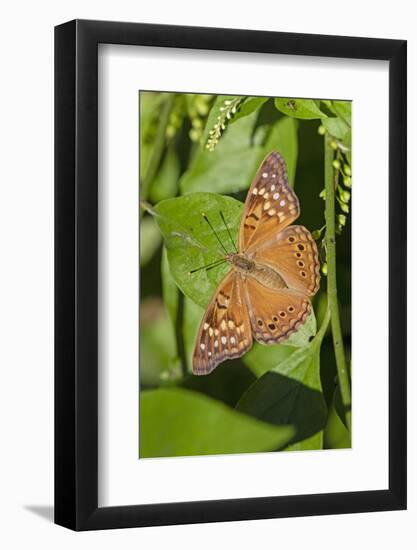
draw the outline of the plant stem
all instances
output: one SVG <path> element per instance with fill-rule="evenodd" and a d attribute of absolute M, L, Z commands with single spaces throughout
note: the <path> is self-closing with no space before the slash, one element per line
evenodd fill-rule
<path fill-rule="evenodd" d="M 311 343 L 312 346 L 317 346 L 316 345 L 320 347 L 327 330 L 330 320 L 331 316 L 329 307 L 327 306 L 324 318 L 323 319 L 320 328 L 317 332 L 312 342 Z"/>
<path fill-rule="evenodd" d="M 164 102 L 162 106 L 157 132 L 145 175 L 142 179 L 140 189 L 140 195 L 141 201 L 146 200 L 149 190 L 149 188 L 157 172 L 161 159 L 164 150 L 166 131 L 174 102 L 175 94 L 169 94 Z"/>
<path fill-rule="evenodd" d="M 325 186 L 326 194 L 325 209 L 326 235 L 325 239 L 327 254 L 327 289 L 328 307 L 330 311 L 332 332 L 336 364 L 342 401 L 344 408 L 347 427 L 351 432 L 351 395 L 349 375 L 347 369 L 340 319 L 337 291 L 336 260 L 335 204 L 335 190 L 338 179 L 338 173 L 334 169 L 332 165 L 334 156 L 329 137 L 325 135 L 324 139 L 325 159 Z"/>

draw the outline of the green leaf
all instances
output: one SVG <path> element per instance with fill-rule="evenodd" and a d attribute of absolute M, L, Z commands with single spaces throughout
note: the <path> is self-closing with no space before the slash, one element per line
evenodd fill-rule
<path fill-rule="evenodd" d="M 293 435 L 293 429 L 288 426 L 273 426 L 231 409 L 222 403 L 198 393 L 178 388 L 144 391 L 140 393 L 140 457 L 187 456 L 270 451 L 285 446 Z"/>
<path fill-rule="evenodd" d="M 352 105 L 351 101 L 333 101 L 331 102 L 333 110 L 339 117 L 343 119 L 346 124 L 350 127 L 351 127 L 351 109 Z"/>
<path fill-rule="evenodd" d="M 161 237 L 160 232 L 156 223 L 154 219 L 146 215 L 141 222 L 140 231 L 140 263 L 142 267 L 146 265 L 150 260 L 156 251 L 159 247 L 161 242 Z"/>
<path fill-rule="evenodd" d="M 320 340 L 315 340 L 310 345 L 298 349 L 273 369 L 259 378 L 242 397 L 237 406 L 238 410 L 252 415 L 261 420 L 277 425 L 292 425 L 296 431 L 292 444 L 298 444 L 293 448 L 302 449 L 322 448 L 323 438 L 323 428 L 326 422 L 327 413 L 320 380 Z"/>
<path fill-rule="evenodd" d="M 232 124 L 229 123 L 213 152 L 202 147 L 197 151 L 189 168 L 181 178 L 180 187 L 182 194 L 200 191 L 207 191 L 221 193 L 234 193 L 248 188 L 255 173 L 262 156 L 262 148 L 253 146 L 251 141 L 257 116 L 257 111 L 239 120 Z M 210 117 L 207 123 L 209 125 Z"/>
<path fill-rule="evenodd" d="M 288 116 L 293 118 L 304 119 L 320 119 L 327 118 L 327 115 L 320 110 L 314 100 L 306 99 L 282 98 L 275 98 L 275 105 L 278 110 Z"/>
<path fill-rule="evenodd" d="M 322 119 L 322 123 L 326 129 L 330 134 L 336 138 L 343 140 L 346 138 L 350 131 L 349 127 L 343 119 L 336 117 L 331 118 Z"/>
<path fill-rule="evenodd" d="M 278 364 L 287 359 L 297 348 L 293 346 L 282 344 L 265 346 L 255 342 L 252 348 L 244 355 L 243 360 L 244 362 L 256 376 L 258 378 L 267 372 L 271 370 Z"/>
<path fill-rule="evenodd" d="M 184 378 L 181 382 L 181 386 L 187 389 L 202 393 L 208 396 L 218 400 L 234 408 L 244 392 L 254 383 L 256 379 L 253 373 L 242 363 L 241 359 L 227 360 L 217 366 L 215 370 L 208 376 L 197 376 L 191 375 Z"/>
<path fill-rule="evenodd" d="M 260 108 L 269 98 L 267 97 L 248 97 L 240 104 L 236 114 L 229 120 L 229 124 L 235 122 L 241 118 L 249 115 Z"/>
<path fill-rule="evenodd" d="M 290 185 L 294 187 L 294 183 L 296 168 L 298 153 L 298 135 L 297 137 L 298 124 L 297 120 L 287 117 L 283 117 L 275 123 L 264 147 L 264 152 L 265 156 L 272 151 L 277 151 L 282 155 L 286 163 Z"/>
<path fill-rule="evenodd" d="M 220 281 L 230 269 L 229 265 L 225 263 L 213 269 L 199 271 L 190 275 L 191 270 L 198 268 L 224 256 L 224 251 L 221 250 L 214 234 L 202 216 L 202 212 L 207 215 L 220 238 L 230 252 L 232 248 L 227 231 L 221 219 L 219 212 L 223 212 L 232 235 L 236 241 L 243 204 L 233 198 L 209 193 L 195 193 L 160 202 L 154 209 L 155 218 L 164 237 L 171 273 L 178 287 L 182 290 L 183 294 L 202 307 L 206 307 Z"/>
<path fill-rule="evenodd" d="M 177 194 L 180 172 L 180 163 L 174 147 L 170 145 L 163 160 L 162 164 L 156 176 L 151 185 L 149 196 L 152 202 L 158 202 L 164 199 L 173 197 Z"/>

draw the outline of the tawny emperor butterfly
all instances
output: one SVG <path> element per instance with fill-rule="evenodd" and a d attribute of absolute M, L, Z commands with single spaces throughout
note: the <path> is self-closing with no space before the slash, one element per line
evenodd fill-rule
<path fill-rule="evenodd" d="M 240 226 L 238 252 L 225 255 L 224 259 L 233 267 L 218 286 L 201 322 L 193 355 L 193 373 L 199 375 L 209 374 L 223 360 L 240 357 L 251 348 L 254 337 L 259 343 L 270 344 L 282 342 L 295 332 L 306 320 L 311 310 L 310 298 L 319 290 L 320 268 L 317 246 L 309 231 L 304 226 L 289 225 L 298 218 L 300 211 L 298 198 L 288 183 L 285 161 L 277 152 L 271 152 L 262 163 L 248 191 Z"/>

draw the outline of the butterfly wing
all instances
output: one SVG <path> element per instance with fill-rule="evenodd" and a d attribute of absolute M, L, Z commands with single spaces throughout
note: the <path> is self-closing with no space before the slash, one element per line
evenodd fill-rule
<path fill-rule="evenodd" d="M 310 233 L 305 227 L 293 225 L 286 228 L 267 241 L 259 245 L 258 249 L 254 252 L 253 257 L 257 262 L 266 264 L 278 271 L 288 287 L 311 296 L 313 296 L 318 291 L 320 282 L 320 268 L 319 255 L 316 243 Z"/>
<path fill-rule="evenodd" d="M 193 355 L 193 373 L 197 375 L 205 375 L 213 371 L 218 364 L 225 360 L 240 357 L 252 346 L 252 332 L 247 307 L 243 295 L 241 276 L 233 269 L 220 283 L 205 313 L 200 326 Z"/>
<path fill-rule="evenodd" d="M 270 344 L 279 343 L 285 340 L 299 329 L 299 328 L 306 320 L 311 310 L 310 298 L 298 292 L 291 289 L 286 289 L 274 290 L 264 286 L 252 277 L 247 277 L 245 283 L 244 290 L 254 337 L 259 342 L 265 344 Z"/>
<path fill-rule="evenodd" d="M 298 199 L 294 192 L 289 185 L 285 161 L 278 152 L 271 152 L 263 161 L 249 189 L 245 204 L 239 232 L 239 246 L 241 253 L 256 248 L 258 244 L 268 239 L 294 221 L 299 215 L 300 211 Z"/>

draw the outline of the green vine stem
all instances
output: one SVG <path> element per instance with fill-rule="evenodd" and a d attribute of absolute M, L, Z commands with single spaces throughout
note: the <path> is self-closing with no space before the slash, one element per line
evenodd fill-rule
<path fill-rule="evenodd" d="M 335 214 L 335 191 L 338 179 L 338 172 L 333 168 L 334 152 L 330 145 L 330 138 L 326 135 L 324 136 L 325 162 L 325 188 L 326 192 L 325 209 L 326 232 L 325 241 L 327 253 L 327 289 L 328 307 L 330 311 L 332 332 L 335 356 L 341 397 L 345 412 L 346 421 L 349 431 L 351 431 L 351 395 L 349 375 L 346 362 L 340 319 L 337 291 L 336 262 L 336 237 Z"/>
<path fill-rule="evenodd" d="M 166 131 L 169 121 L 170 114 L 174 104 L 175 94 L 168 94 L 167 98 L 163 103 L 160 116 L 156 135 L 151 155 L 149 159 L 147 170 L 141 182 L 140 196 L 141 200 L 145 200 L 147 197 L 150 185 L 155 177 L 159 166 L 165 145 L 166 135 Z"/>

